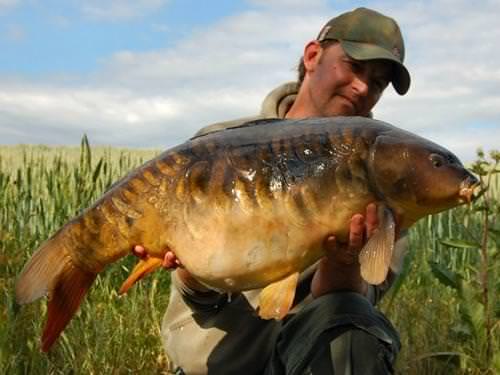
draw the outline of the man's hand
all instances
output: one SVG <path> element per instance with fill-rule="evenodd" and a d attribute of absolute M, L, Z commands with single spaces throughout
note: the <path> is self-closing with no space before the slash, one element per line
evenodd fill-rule
<path fill-rule="evenodd" d="M 192 276 L 182 265 L 178 258 L 176 256 L 174 252 L 168 249 L 165 254 L 162 264 L 163 268 L 171 270 L 176 270 L 177 275 L 182 282 L 189 288 L 197 291 L 204 292 L 208 291 L 209 289 L 202 285 L 195 279 Z M 132 251 L 134 255 L 142 259 L 147 259 L 149 256 L 146 249 L 140 245 L 135 245 Z"/>
<path fill-rule="evenodd" d="M 336 291 L 351 291 L 366 295 L 367 291 L 368 285 L 362 278 L 360 272 L 360 266 L 358 260 L 358 255 L 366 242 L 378 227 L 377 205 L 372 203 L 367 206 L 365 215 L 357 214 L 351 218 L 348 244 L 341 244 L 337 242 L 334 236 L 328 236 L 325 240 L 324 245 L 327 255 L 320 262 L 318 268 L 315 273 L 311 285 L 311 292 L 314 298 Z"/>
<path fill-rule="evenodd" d="M 182 266 L 180 262 L 175 255 L 171 250 L 167 250 L 167 252 L 166 252 L 162 263 L 162 267 L 166 269 L 174 269 Z M 148 258 L 149 256 L 146 249 L 142 246 L 141 245 L 137 245 L 133 248 L 132 252 L 134 255 L 144 260 Z"/>

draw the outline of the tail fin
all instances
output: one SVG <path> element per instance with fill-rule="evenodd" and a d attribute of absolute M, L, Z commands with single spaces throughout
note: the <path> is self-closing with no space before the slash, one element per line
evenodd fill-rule
<path fill-rule="evenodd" d="M 95 273 L 80 269 L 74 265 L 68 253 L 54 237 L 43 244 L 27 264 L 23 270 L 16 284 L 16 298 L 18 303 L 23 304 L 31 302 L 45 295 L 49 296 L 47 320 L 42 337 L 42 351 L 48 351 L 75 313 L 79 306 L 83 297 L 96 277 Z"/>

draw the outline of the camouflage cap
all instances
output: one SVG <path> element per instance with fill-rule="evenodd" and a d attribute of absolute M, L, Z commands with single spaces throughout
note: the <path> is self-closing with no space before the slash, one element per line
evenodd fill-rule
<path fill-rule="evenodd" d="M 403 95 L 408 91 L 410 84 L 410 74 L 403 64 L 405 51 L 403 39 L 398 25 L 395 20 L 371 9 L 363 8 L 358 8 L 352 11 L 344 13 L 330 20 L 322 29 L 317 38 L 318 41 L 329 40 L 339 40 L 345 53 L 355 60 L 365 60 L 382 59 L 392 61 L 394 67 L 391 79 L 392 84 L 398 94 Z"/>

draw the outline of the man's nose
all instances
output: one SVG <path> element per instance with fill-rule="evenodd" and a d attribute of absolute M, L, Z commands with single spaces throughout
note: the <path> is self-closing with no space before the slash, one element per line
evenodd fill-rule
<path fill-rule="evenodd" d="M 352 85 L 353 88 L 355 93 L 359 96 L 365 96 L 367 95 L 369 91 L 369 87 L 367 81 L 365 77 L 359 76 L 355 76 L 353 80 Z"/>

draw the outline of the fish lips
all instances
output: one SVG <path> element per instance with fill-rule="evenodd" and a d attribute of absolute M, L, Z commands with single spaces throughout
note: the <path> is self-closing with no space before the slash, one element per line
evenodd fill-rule
<path fill-rule="evenodd" d="M 459 199 L 463 202 L 469 204 L 476 200 L 480 196 L 481 196 L 484 191 L 484 186 L 482 186 L 480 182 L 476 177 L 472 175 L 468 175 L 462 183 L 461 183 L 459 191 Z M 479 192 L 475 195 L 475 190 L 479 188 Z"/>

